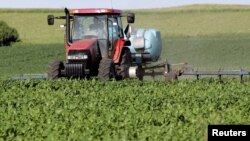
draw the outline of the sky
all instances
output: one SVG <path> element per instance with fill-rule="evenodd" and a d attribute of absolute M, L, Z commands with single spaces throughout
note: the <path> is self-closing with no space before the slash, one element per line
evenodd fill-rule
<path fill-rule="evenodd" d="M 250 5 L 250 0 L 0 0 L 0 8 L 66 8 L 64 7 L 71 8 L 105 8 L 126 9 L 139 9 L 152 8 L 173 7 L 186 5 L 199 4 L 231 4 L 246 5 Z"/>

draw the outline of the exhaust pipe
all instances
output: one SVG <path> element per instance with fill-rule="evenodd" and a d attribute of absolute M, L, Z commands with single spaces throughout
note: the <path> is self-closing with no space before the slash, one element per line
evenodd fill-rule
<path fill-rule="evenodd" d="M 69 44 L 73 43 L 72 42 L 70 36 L 70 13 L 68 9 L 66 8 L 65 7 L 66 21 L 66 40 L 68 43 Z"/>

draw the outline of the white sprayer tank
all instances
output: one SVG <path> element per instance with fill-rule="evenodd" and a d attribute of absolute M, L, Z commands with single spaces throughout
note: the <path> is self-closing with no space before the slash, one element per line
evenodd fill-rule
<path fill-rule="evenodd" d="M 147 61 L 151 61 L 155 62 L 156 61 L 160 58 L 162 47 L 161 35 L 159 30 L 155 29 L 137 29 L 135 33 L 131 35 L 130 39 L 131 43 L 131 46 L 129 46 L 130 50 L 132 54 L 135 54 L 139 52 L 143 54 L 144 54 L 144 59 Z"/>

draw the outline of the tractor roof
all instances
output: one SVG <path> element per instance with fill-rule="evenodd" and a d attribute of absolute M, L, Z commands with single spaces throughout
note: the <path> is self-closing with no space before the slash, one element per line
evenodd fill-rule
<path fill-rule="evenodd" d="M 88 9 L 74 9 L 70 10 L 70 14 L 72 15 L 77 14 L 120 14 L 124 13 L 122 11 L 117 9 L 101 8 L 90 8 Z"/>

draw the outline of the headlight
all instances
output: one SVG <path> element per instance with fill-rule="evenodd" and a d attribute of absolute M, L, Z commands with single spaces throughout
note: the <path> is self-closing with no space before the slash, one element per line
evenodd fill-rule
<path fill-rule="evenodd" d="M 74 55 L 70 55 L 66 58 L 69 60 L 84 60 L 88 59 L 88 55 L 84 54 L 78 54 Z"/>

